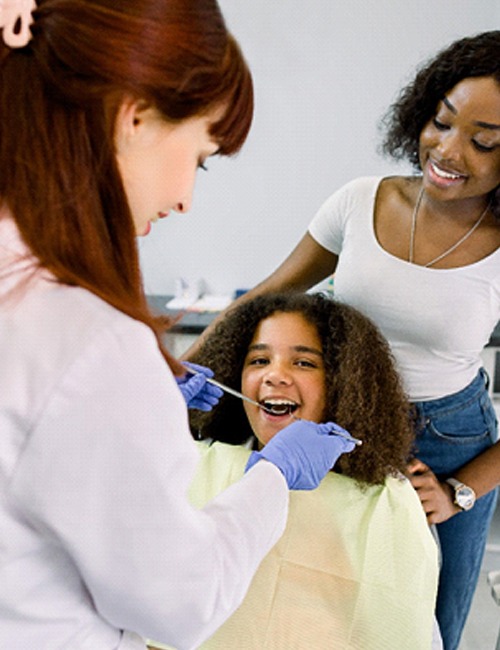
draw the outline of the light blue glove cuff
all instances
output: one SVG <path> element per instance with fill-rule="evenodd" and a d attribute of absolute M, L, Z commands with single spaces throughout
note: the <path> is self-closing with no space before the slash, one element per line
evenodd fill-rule
<path fill-rule="evenodd" d="M 245 469 L 245 473 L 252 467 L 260 460 L 264 458 L 260 452 L 256 451 L 252 451 L 252 452 L 247 462 Z"/>

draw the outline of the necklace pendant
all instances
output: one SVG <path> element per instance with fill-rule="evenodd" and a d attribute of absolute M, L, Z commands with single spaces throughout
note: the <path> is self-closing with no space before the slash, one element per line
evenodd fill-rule
<path fill-rule="evenodd" d="M 465 234 L 454 244 L 432 260 L 423 265 L 424 268 L 428 268 L 444 258 L 454 251 L 471 236 L 481 223 L 486 215 L 492 202 L 490 200 L 477 220 Z M 414 264 L 414 243 L 417 217 L 424 191 L 423 185 L 418 195 L 412 215 L 409 249 L 408 262 Z"/>

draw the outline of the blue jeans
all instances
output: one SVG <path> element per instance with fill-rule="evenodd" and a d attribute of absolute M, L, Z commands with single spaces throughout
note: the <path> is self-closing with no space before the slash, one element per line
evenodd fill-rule
<path fill-rule="evenodd" d="M 458 469 L 491 446 L 497 439 L 497 423 L 494 409 L 488 394 L 488 376 L 482 368 L 475 379 L 464 389 L 446 397 L 426 402 L 418 402 L 414 404 L 417 410 L 416 441 L 416 456 L 430 467 L 440 480 L 453 476 Z M 444 644 L 444 650 L 457 650 L 477 583 L 486 544 L 488 531 L 496 503 L 497 489 L 476 500 L 475 506 L 469 512 L 462 512 L 436 526 L 441 548 L 442 562 L 440 573 L 436 614 Z"/>

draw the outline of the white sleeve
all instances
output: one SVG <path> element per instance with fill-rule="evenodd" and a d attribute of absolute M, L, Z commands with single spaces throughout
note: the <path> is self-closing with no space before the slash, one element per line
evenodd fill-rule
<path fill-rule="evenodd" d="M 189 433 L 186 407 L 174 379 L 159 352 L 149 328 L 125 318 L 96 335 L 66 371 L 38 419 L 16 469 L 12 489 L 30 521 L 65 550 L 78 569 L 100 615 L 113 625 L 184 649 L 193 648 L 212 633 L 241 603 L 258 564 L 283 533 L 287 514 L 288 490 L 282 474 L 270 463 L 258 463 L 247 475 L 200 511 L 188 504 L 187 491 L 199 455 Z"/>
<path fill-rule="evenodd" d="M 379 181 L 378 177 L 361 177 L 349 182 L 334 193 L 324 202 L 310 223 L 308 230 L 313 239 L 324 248 L 339 256 L 342 249 L 348 218 L 359 209 L 365 209 L 364 203 L 367 197 L 373 193 L 378 185 Z"/>

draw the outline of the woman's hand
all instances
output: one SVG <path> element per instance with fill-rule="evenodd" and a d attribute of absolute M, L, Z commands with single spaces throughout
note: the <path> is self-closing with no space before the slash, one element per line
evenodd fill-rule
<path fill-rule="evenodd" d="M 332 422 L 319 424 L 306 420 L 299 419 L 281 430 L 259 451 L 252 452 L 247 464 L 245 471 L 249 470 L 259 460 L 264 459 L 276 465 L 284 475 L 290 489 L 301 490 L 311 490 L 316 488 L 324 477 L 333 467 L 338 459 L 342 454 L 351 452 L 355 447 L 354 443 L 341 435 L 347 433 L 343 428 Z"/>
<path fill-rule="evenodd" d="M 183 362 L 188 370 L 184 376 L 180 377 L 176 377 L 176 381 L 185 400 L 188 408 L 197 409 L 207 412 L 211 410 L 218 402 L 223 393 L 221 389 L 216 386 L 207 383 L 206 379 L 214 376 L 213 372 L 206 367 L 191 363 Z"/>
<path fill-rule="evenodd" d="M 424 509 L 429 524 L 435 524 L 442 523 L 462 510 L 453 503 L 453 489 L 446 483 L 440 482 L 430 468 L 424 463 L 417 459 L 413 459 L 407 466 L 407 475 L 418 495 Z"/>

